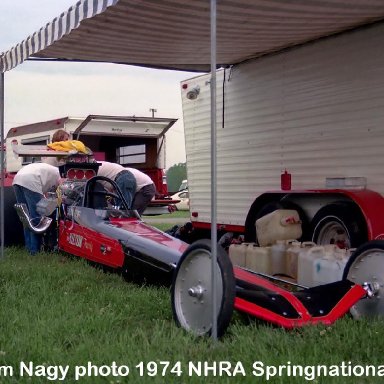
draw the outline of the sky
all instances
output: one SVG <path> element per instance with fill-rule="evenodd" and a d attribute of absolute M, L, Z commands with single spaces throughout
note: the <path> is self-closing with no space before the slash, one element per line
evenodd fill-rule
<path fill-rule="evenodd" d="M 185 162 L 185 150 L 180 89 L 180 81 L 196 76 L 196 73 L 149 69 L 125 65 L 92 63 L 54 63 L 26 61 L 14 69 L 5 73 L 5 109 L 4 113 L 5 133 L 12 127 L 68 116 L 85 117 L 90 114 L 151 116 L 150 108 L 156 109 L 155 117 L 166 117 L 179 119 L 167 135 L 166 158 L 166 168 L 181 162 Z M 0 52 L 6 51 L 58 16 L 72 5 L 76 4 L 77 0 L 0 0 Z"/>

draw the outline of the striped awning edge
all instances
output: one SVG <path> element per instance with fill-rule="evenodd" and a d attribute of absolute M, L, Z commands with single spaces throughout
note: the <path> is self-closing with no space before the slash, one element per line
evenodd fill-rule
<path fill-rule="evenodd" d="M 0 61 L 0 71 L 5 72 L 10 70 L 23 62 L 31 56 L 44 49 L 60 39 L 65 35 L 69 34 L 72 30 L 78 28 L 82 20 L 88 19 L 104 12 L 107 8 L 116 4 L 120 0 L 80 0 L 75 5 L 70 7 L 68 11 L 64 12 L 38 31 L 37 31 L 5 53 L 1 54 Z"/>

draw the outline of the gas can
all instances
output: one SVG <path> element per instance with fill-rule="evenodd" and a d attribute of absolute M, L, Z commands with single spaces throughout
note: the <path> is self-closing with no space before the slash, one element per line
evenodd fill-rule
<path fill-rule="evenodd" d="M 315 286 L 314 279 L 314 264 L 316 260 L 323 258 L 325 254 L 325 250 L 323 246 L 306 246 L 301 249 L 298 256 L 298 273 L 297 278 L 298 284 L 309 287 Z"/>
<path fill-rule="evenodd" d="M 286 257 L 286 273 L 291 279 L 296 280 L 297 280 L 298 268 L 298 257 L 301 250 L 301 242 L 295 241 L 290 241 L 287 246 Z"/>
<path fill-rule="evenodd" d="M 258 242 L 260 246 L 266 246 L 274 244 L 278 240 L 282 240 L 297 239 L 301 237 L 302 233 L 301 222 L 297 210 L 290 210 L 278 209 L 262 217 L 256 221 L 256 231 Z"/>
<path fill-rule="evenodd" d="M 249 243 L 244 243 L 240 244 L 231 244 L 228 251 L 230 259 L 233 265 L 239 266 L 241 267 L 245 267 L 246 263 L 246 254 L 247 248 Z"/>
<path fill-rule="evenodd" d="M 286 270 L 286 242 L 283 240 L 277 240 L 276 243 L 271 246 L 271 275 L 287 275 Z"/>
<path fill-rule="evenodd" d="M 271 274 L 271 266 L 270 247 L 260 247 L 255 244 L 249 244 L 246 251 L 246 268 L 247 268 L 253 271 L 269 275 Z"/>
<path fill-rule="evenodd" d="M 344 269 L 346 264 L 348 260 L 347 251 L 339 248 L 335 245 L 324 245 L 325 251 L 324 256 L 314 261 L 313 273 L 314 285 L 320 285 L 338 281 L 342 279 Z"/>

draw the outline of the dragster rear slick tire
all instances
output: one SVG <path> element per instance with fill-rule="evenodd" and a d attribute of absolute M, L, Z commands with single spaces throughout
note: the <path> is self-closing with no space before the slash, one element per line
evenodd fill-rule
<path fill-rule="evenodd" d="M 210 240 L 199 240 L 189 246 L 182 256 L 175 271 L 171 291 L 172 309 L 174 319 L 177 325 L 198 336 L 212 335 L 212 310 L 213 306 L 212 299 L 212 267 L 212 253 Z M 227 254 L 222 247 L 217 245 L 217 275 L 216 298 L 217 320 L 217 337 L 222 336 L 227 328 L 231 319 L 234 307 L 235 293 L 235 281 L 232 264 Z"/>

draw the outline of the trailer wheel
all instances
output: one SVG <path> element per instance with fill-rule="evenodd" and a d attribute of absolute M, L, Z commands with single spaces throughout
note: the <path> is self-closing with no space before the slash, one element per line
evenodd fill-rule
<path fill-rule="evenodd" d="M 349 259 L 344 270 L 343 278 L 358 284 L 371 283 L 377 283 L 378 291 L 374 297 L 361 300 L 352 307 L 350 312 L 354 318 L 384 316 L 384 241 L 378 240 L 374 240 L 366 243 L 359 247 Z"/>
<path fill-rule="evenodd" d="M 196 242 L 189 246 L 182 256 L 175 271 L 171 292 L 172 308 L 173 316 L 177 325 L 199 336 L 210 335 L 212 330 L 212 313 L 211 260 L 212 256 L 211 251 L 211 241 L 204 239 Z M 222 336 L 229 324 L 232 314 L 234 306 L 235 290 L 235 281 L 233 272 L 233 268 L 228 256 L 221 246 L 217 246 L 217 296 L 216 300 L 217 310 L 217 336 Z"/>
<path fill-rule="evenodd" d="M 338 245 L 341 248 L 356 248 L 368 240 L 367 229 L 364 217 L 358 207 L 352 203 L 333 203 L 321 208 L 314 217 L 311 223 L 312 241 L 319 245 L 334 244 Z"/>

